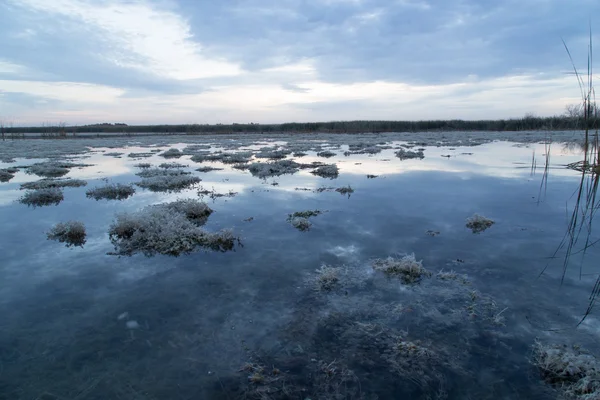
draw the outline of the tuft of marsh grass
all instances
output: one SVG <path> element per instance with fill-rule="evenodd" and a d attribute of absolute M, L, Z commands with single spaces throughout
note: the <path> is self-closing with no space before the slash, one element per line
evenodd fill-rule
<path fill-rule="evenodd" d="M 263 179 L 269 177 L 278 176 L 286 174 L 293 174 L 299 171 L 301 165 L 291 160 L 281 160 L 272 162 L 268 163 L 260 162 L 253 163 L 248 166 L 248 169 L 252 175 Z"/>
<path fill-rule="evenodd" d="M 323 213 L 319 210 L 305 210 L 307 211 L 302 211 L 291 213 L 293 214 L 288 214 L 288 219 L 299 218 L 308 218 L 317 216 Z"/>
<path fill-rule="evenodd" d="M 76 179 L 42 179 L 37 181 L 31 182 L 27 182 L 20 185 L 20 190 L 27 189 L 35 190 L 40 189 L 56 188 L 73 187 L 82 187 L 87 185 L 87 181 Z"/>
<path fill-rule="evenodd" d="M 218 198 L 225 197 L 233 197 L 238 194 L 232 190 L 230 190 L 226 193 L 218 193 L 214 188 L 211 190 L 206 189 L 201 186 L 198 190 L 197 193 L 200 198 L 204 198 L 202 197 L 207 196 L 210 198 L 214 201 Z"/>
<path fill-rule="evenodd" d="M 58 205 L 64 198 L 62 190 L 58 188 L 46 188 L 44 189 L 39 189 L 27 191 L 19 200 L 20 203 L 25 204 L 29 206 L 37 207 L 53 205 Z"/>
<path fill-rule="evenodd" d="M 479 214 L 475 214 L 471 217 L 467 218 L 466 223 L 466 227 L 472 230 L 473 233 L 477 234 L 482 232 L 486 230 L 492 226 L 496 222 Z"/>
<path fill-rule="evenodd" d="M 136 175 L 143 178 L 147 178 L 159 176 L 171 176 L 186 175 L 190 175 L 191 173 L 180 169 L 176 169 L 154 168 L 147 168 L 140 170 Z"/>
<path fill-rule="evenodd" d="M 212 171 L 223 170 L 223 168 L 212 167 L 208 166 L 202 166 L 204 167 L 197 168 L 196 171 L 204 173 L 210 172 Z"/>
<path fill-rule="evenodd" d="M 186 199 L 168 203 L 148 206 L 136 212 L 119 214 L 109 228 L 109 237 L 115 248 L 115 254 L 128 256 L 138 253 L 142 253 L 149 257 L 158 254 L 175 256 L 191 253 L 199 247 L 219 251 L 227 251 L 232 250 L 237 239 L 228 229 L 213 233 L 206 231 L 200 227 L 205 224 L 212 211 L 206 204 L 200 201 L 191 199 Z"/>
<path fill-rule="evenodd" d="M 403 282 L 407 284 L 413 284 L 419 282 L 422 278 L 431 276 L 431 273 L 424 268 L 421 261 L 417 261 L 414 254 L 406 255 L 400 258 L 389 257 L 385 259 L 377 259 L 373 261 L 372 266 L 374 270 L 383 272 L 388 275 L 400 277 Z"/>
<path fill-rule="evenodd" d="M 274 160 L 278 160 L 286 158 L 288 155 L 292 153 L 292 151 L 288 149 L 276 149 L 266 148 L 262 149 L 253 155 L 257 158 L 264 158 Z"/>
<path fill-rule="evenodd" d="M 86 242 L 86 232 L 84 224 L 78 221 L 67 221 L 69 222 L 56 224 L 47 234 L 48 240 L 55 240 L 61 243 L 65 243 L 66 247 L 77 246 L 82 247 Z"/>
<path fill-rule="evenodd" d="M 336 153 L 333 152 L 328 150 L 324 150 L 317 153 L 317 156 L 326 158 L 330 158 L 336 156 Z"/>
<path fill-rule="evenodd" d="M 327 164 L 325 165 L 319 166 L 319 167 L 312 171 L 310 172 L 314 175 L 320 176 L 320 177 L 333 179 L 337 178 L 339 174 L 339 170 L 336 164 Z"/>
<path fill-rule="evenodd" d="M 172 148 L 160 154 L 160 156 L 161 156 L 165 158 L 179 158 L 184 155 L 180 150 L 175 148 Z"/>
<path fill-rule="evenodd" d="M 395 152 L 396 158 L 397 156 L 400 160 L 415 159 L 422 159 L 424 158 L 424 154 L 422 150 L 413 151 L 404 149 L 399 149 L 399 150 Z"/>
<path fill-rule="evenodd" d="M 343 195 L 348 195 L 349 198 L 351 194 L 354 193 L 354 189 L 349 185 L 348 186 L 342 187 L 335 189 L 335 191 Z"/>
<path fill-rule="evenodd" d="M 202 181 L 200 178 L 194 176 L 184 175 L 161 175 L 144 178 L 139 182 L 135 183 L 139 187 L 147 189 L 154 192 L 177 192 L 191 187 Z"/>
<path fill-rule="evenodd" d="M 34 164 L 28 167 L 26 171 L 29 174 L 33 174 L 44 177 L 51 178 L 61 177 L 65 175 L 69 172 L 71 168 L 89 166 L 85 164 L 77 164 L 69 162 L 53 161 L 48 161 Z"/>
<path fill-rule="evenodd" d="M 560 391 L 566 398 L 591 400 L 600 398 L 600 361 L 592 355 L 575 348 L 568 348 L 565 346 L 555 346 L 542 344 L 540 341 L 536 341 L 533 347 L 531 359 L 531 363 L 538 368 L 541 376 L 545 381 Z"/>
<path fill-rule="evenodd" d="M 290 224 L 295 228 L 301 231 L 308 231 L 312 225 L 312 224 L 307 218 L 301 217 L 296 217 L 289 220 Z"/>
<path fill-rule="evenodd" d="M 126 199 L 131 196 L 135 193 L 135 188 L 131 185 L 127 185 L 118 183 L 116 184 L 110 184 L 103 186 L 90 189 L 86 191 L 86 196 L 89 198 L 93 198 L 96 200 L 106 199 L 109 200 L 122 200 Z"/>
<path fill-rule="evenodd" d="M 147 169 L 151 167 L 153 165 L 149 163 L 139 163 L 134 165 L 135 167 L 143 169 Z"/>
<path fill-rule="evenodd" d="M 315 271 L 317 273 L 316 284 L 316 290 L 328 292 L 334 290 L 339 286 L 340 282 L 340 275 L 343 268 L 337 267 L 333 267 L 323 264 L 320 268 Z"/>
<path fill-rule="evenodd" d="M 107 152 L 109 153 L 104 153 L 103 156 L 114 157 L 119 158 L 125 153 L 117 152 Z"/>
<path fill-rule="evenodd" d="M 0 182 L 9 182 L 14 176 L 18 171 L 18 169 L 14 168 L 7 168 L 3 169 L 0 169 Z"/>
<path fill-rule="evenodd" d="M 175 162 L 171 162 L 169 163 L 161 163 L 159 166 L 159 168 L 168 169 L 178 169 L 187 167 L 187 165 Z"/>
<path fill-rule="evenodd" d="M 129 153 L 128 156 L 130 158 L 146 158 L 151 157 L 155 154 L 152 152 L 131 152 L 133 153 Z"/>

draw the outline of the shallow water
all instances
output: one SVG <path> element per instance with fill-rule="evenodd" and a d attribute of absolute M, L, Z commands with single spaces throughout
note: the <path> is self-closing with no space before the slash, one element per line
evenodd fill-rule
<path fill-rule="evenodd" d="M 310 398 L 314 399 L 471 398 L 483 399 L 548 398 L 554 396 L 527 360 L 534 340 L 581 345 L 596 352 L 600 324 L 594 314 L 576 329 L 596 277 L 594 267 L 600 251 L 592 246 L 581 265 L 568 270 L 561 285 L 562 259 L 549 260 L 565 233 L 570 208 L 580 175 L 564 166 L 581 158 L 578 150 L 552 144 L 547 185 L 542 185 L 546 145 L 494 142 L 472 147 L 428 147 L 423 160 L 399 160 L 390 148 L 376 155 L 342 155 L 348 145 L 332 146 L 338 155 L 325 160 L 312 151 L 297 161 L 336 163 L 341 170 L 337 180 L 315 177 L 308 170 L 263 180 L 220 163 L 194 163 L 186 156 L 170 161 L 156 155 L 138 160 L 127 157 L 129 152 L 147 152 L 149 147 L 93 148 L 80 161 L 93 166 L 72 169 L 66 177 L 88 180 L 88 187 L 64 189 L 65 200 L 57 206 L 30 208 L 18 203 L 20 183 L 38 179 L 21 171 L 8 183 L 0 183 L 0 219 L 3 225 L 0 302 L 0 399 L 159 399 Z M 159 164 L 166 161 L 186 163 L 190 172 L 202 165 L 219 166 L 225 170 L 199 173 L 201 187 L 223 193 L 235 191 L 235 197 L 204 198 L 215 211 L 205 226 L 209 232 L 231 227 L 243 244 L 230 253 L 198 252 L 178 257 L 112 256 L 107 231 L 116 213 L 186 197 L 197 198 L 196 188 L 176 193 L 155 193 L 138 188 L 135 196 L 123 201 L 96 201 L 85 197 L 85 190 L 109 182 L 138 182 L 136 163 Z M 412 286 L 372 271 L 372 259 L 413 253 L 433 275 Z M 45 233 L 55 224 L 69 220 L 84 221 L 89 236 L 83 248 L 70 248 L 46 239 Z M 315 270 L 323 264 L 348 268 L 348 283 L 340 290 L 325 294 L 314 289 Z M 296 230 L 285 220 L 290 212 L 314 209 L 326 212 L 310 219 L 313 225 L 307 233 Z M 396 352 L 399 340 L 419 343 L 431 352 L 408 361 Z M 496 221 L 494 226 L 477 235 L 465 227 L 465 219 L 477 212 Z M 468 275 L 469 284 L 441 280 L 434 275 L 441 269 Z M 263 382 L 248 382 L 254 370 L 242 368 L 246 362 L 265 367 Z M 315 192 L 321 186 L 336 188 L 349 185 L 355 190 L 349 197 L 333 191 Z M 0 168 L 40 161 L 19 159 Z M 105 156 L 102 152 L 124 152 L 123 158 Z M 173 142 L 169 147 L 184 149 L 186 144 Z"/>

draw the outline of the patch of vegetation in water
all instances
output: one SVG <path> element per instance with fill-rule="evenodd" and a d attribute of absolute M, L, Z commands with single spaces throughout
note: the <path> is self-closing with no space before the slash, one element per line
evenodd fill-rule
<path fill-rule="evenodd" d="M 142 253 L 147 256 L 159 254 L 174 256 L 191 253 L 198 248 L 203 248 L 222 252 L 232 250 L 237 239 L 230 230 L 224 230 L 212 233 L 201 228 L 213 211 L 203 202 L 192 199 L 184 199 L 169 203 L 147 206 L 137 212 L 119 214 L 109 228 L 109 237 L 115 248 L 115 254 L 130 256 L 137 253 Z"/>
<path fill-rule="evenodd" d="M 492 226 L 496 222 L 488 218 L 478 214 L 474 214 L 473 216 L 468 218 L 466 222 L 466 227 L 472 230 L 473 233 L 477 234 L 482 232 L 486 230 Z"/>
<path fill-rule="evenodd" d="M 134 183 L 138 186 L 155 192 L 176 192 L 190 188 L 201 181 L 201 179 L 195 176 L 191 176 L 187 174 L 167 174 L 163 175 L 157 175 L 144 178 L 139 182 Z"/>
<path fill-rule="evenodd" d="M 135 167 L 143 169 L 147 169 L 151 167 L 153 165 L 149 163 L 139 163 L 134 165 Z"/>
<path fill-rule="evenodd" d="M 172 148 L 160 154 L 160 156 L 164 157 L 165 158 L 179 158 L 185 154 L 180 151 L 181 150 L 174 148 Z"/>
<path fill-rule="evenodd" d="M 330 158 L 336 156 L 336 153 L 328 150 L 324 150 L 317 153 L 317 156 L 326 158 Z"/>
<path fill-rule="evenodd" d="M 68 222 L 56 224 L 47 234 L 48 240 L 55 240 L 61 243 L 65 243 L 66 247 L 77 246 L 82 247 L 86 242 L 86 231 L 85 226 L 82 222 L 76 221 L 68 221 Z"/>
<path fill-rule="evenodd" d="M 287 149 L 278 149 L 266 148 L 262 149 L 253 155 L 257 158 L 264 158 L 274 160 L 278 160 L 286 158 L 288 155 L 292 153 L 292 151 Z"/>
<path fill-rule="evenodd" d="M 317 216 L 323 213 L 319 210 L 307 210 L 305 211 L 301 211 L 292 213 L 288 215 L 287 221 L 295 228 L 301 231 L 307 231 L 311 229 L 312 224 L 309 220 L 309 218 Z"/>
<path fill-rule="evenodd" d="M 317 167 L 315 170 L 311 171 L 312 174 L 325 178 L 334 179 L 338 177 L 339 175 L 339 169 L 336 164 L 328 164 Z"/>
<path fill-rule="evenodd" d="M 43 189 L 30 190 L 28 191 L 19 199 L 19 202 L 26 205 L 35 207 L 39 207 L 53 205 L 58 205 L 64 198 L 62 190 L 58 188 L 47 188 Z"/>
<path fill-rule="evenodd" d="M 175 162 L 171 162 L 169 163 L 161 163 L 159 166 L 159 168 L 166 169 L 178 169 L 187 167 L 187 165 Z"/>
<path fill-rule="evenodd" d="M 248 169 L 252 175 L 260 178 L 264 178 L 283 175 L 286 174 L 293 174 L 299 171 L 301 165 L 294 161 L 290 160 L 278 160 L 280 161 L 269 162 L 271 163 L 258 162 L 249 164 Z"/>
<path fill-rule="evenodd" d="M 204 173 L 210 172 L 212 171 L 223 170 L 223 168 L 214 167 L 208 166 L 202 166 L 204 167 L 197 168 L 196 171 Z"/>
<path fill-rule="evenodd" d="M 335 189 L 335 191 L 343 195 L 348 195 L 349 198 L 351 194 L 354 193 L 354 189 L 349 185 L 348 186 L 342 187 Z"/>
<path fill-rule="evenodd" d="M 18 171 L 18 169 L 16 168 L 3 168 L 5 169 L 0 169 L 0 182 L 9 182 L 14 176 Z"/>
<path fill-rule="evenodd" d="M 30 190 L 43 189 L 54 188 L 77 187 L 82 187 L 87 185 L 86 181 L 78 179 L 42 179 L 37 181 L 31 182 L 27 182 L 20 185 L 20 190 L 26 189 Z"/>
<path fill-rule="evenodd" d="M 106 199 L 109 200 L 123 200 L 128 198 L 135 193 L 135 188 L 131 185 L 127 185 L 119 183 L 114 184 L 110 184 L 103 186 L 93 188 L 86 191 L 86 196 L 89 198 L 93 198 L 96 200 Z"/>
<path fill-rule="evenodd" d="M 25 171 L 29 174 L 33 174 L 44 177 L 51 178 L 61 177 L 69 173 L 70 169 L 76 167 L 84 167 L 90 165 L 84 164 L 77 164 L 69 162 L 53 161 L 43 162 L 34 164 L 28 167 Z"/>
<path fill-rule="evenodd" d="M 133 153 L 129 153 L 128 156 L 130 158 L 146 158 L 151 157 L 155 154 L 152 152 L 131 152 Z"/>
<path fill-rule="evenodd" d="M 372 262 L 372 266 L 374 270 L 383 272 L 387 275 L 400 277 L 404 284 L 413 284 L 419 282 L 422 278 L 431 276 L 431 273 L 424 268 L 421 261 L 417 261 L 413 253 L 409 255 L 406 255 L 400 258 L 389 257 L 384 259 L 377 259 Z"/>
<path fill-rule="evenodd" d="M 400 159 L 400 160 L 415 159 L 422 159 L 425 157 L 423 151 L 420 150 L 414 151 L 403 149 L 402 148 L 395 152 L 396 157 Z"/>
<path fill-rule="evenodd" d="M 600 398 L 600 361 L 594 356 L 575 347 L 569 349 L 567 346 L 549 345 L 548 346 L 537 340 L 533 347 L 531 362 L 538 370 L 543 380 L 554 387 L 567 399 L 574 399 L 591 400 Z"/>

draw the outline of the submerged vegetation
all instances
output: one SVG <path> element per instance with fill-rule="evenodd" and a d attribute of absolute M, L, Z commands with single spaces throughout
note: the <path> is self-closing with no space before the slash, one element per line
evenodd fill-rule
<path fill-rule="evenodd" d="M 20 203 L 35 207 L 39 207 L 53 205 L 58 205 L 64 198 L 62 190 L 58 188 L 55 187 L 51 188 L 46 188 L 27 191 L 19 200 Z"/>
<path fill-rule="evenodd" d="M 383 272 L 388 275 L 400 277 L 403 282 L 409 284 L 413 284 L 419 282 L 424 277 L 431 276 L 431 273 L 424 268 L 421 261 L 416 261 L 414 254 L 406 255 L 400 258 L 389 257 L 385 259 L 377 259 L 373 261 L 372 266 L 374 270 Z"/>
<path fill-rule="evenodd" d="M 200 227 L 205 224 L 208 218 L 213 211 L 203 202 L 191 199 L 186 199 L 173 202 L 147 206 L 141 210 L 133 213 L 119 213 L 109 229 L 109 237 L 115 248 L 115 254 L 130 256 L 137 253 L 142 253 L 149 257 L 158 254 L 175 256 L 191 253 L 199 247 L 217 251 L 227 251 L 233 249 L 237 238 L 228 230 L 212 233 L 206 231 Z"/>
<path fill-rule="evenodd" d="M 333 179 L 337 178 L 339 174 L 339 170 L 336 164 L 328 164 L 320 166 L 319 167 L 312 171 L 311 172 L 312 174 L 325 178 Z"/>
<path fill-rule="evenodd" d="M 50 240 L 55 240 L 65 244 L 67 247 L 76 246 L 82 247 L 86 242 L 86 232 L 84 224 L 78 221 L 67 221 L 69 222 L 56 224 L 47 234 L 47 238 Z"/>
<path fill-rule="evenodd" d="M 532 359 L 531 360 L 532 364 L 537 367 L 542 378 L 548 383 L 557 389 L 566 399 L 574 399 L 591 400 L 600 398 L 600 361 L 592 355 L 584 352 L 577 348 L 569 348 L 565 346 L 545 345 L 537 340 L 533 347 Z"/>
<path fill-rule="evenodd" d="M 116 183 L 90 189 L 86 191 L 86 196 L 89 198 L 93 198 L 96 200 L 106 199 L 109 200 L 122 200 L 126 199 L 134 194 L 135 190 L 132 185 L 127 185 L 119 183 Z"/>
<path fill-rule="evenodd" d="M 28 182 L 21 184 L 20 189 L 43 189 L 54 188 L 77 187 L 82 187 L 87 185 L 87 181 L 76 179 L 43 179 L 36 181 L 32 182 Z"/>
<path fill-rule="evenodd" d="M 478 214 L 475 214 L 471 217 L 467 218 L 466 223 L 466 227 L 472 230 L 472 232 L 477 234 L 482 232 L 486 230 L 492 226 L 496 222 L 488 218 Z"/>
<path fill-rule="evenodd" d="M 305 211 L 295 212 L 288 215 L 287 221 L 295 228 L 301 231 L 307 231 L 311 229 L 312 224 L 308 218 L 314 217 L 319 215 L 323 212 L 319 210 L 309 210 Z"/>

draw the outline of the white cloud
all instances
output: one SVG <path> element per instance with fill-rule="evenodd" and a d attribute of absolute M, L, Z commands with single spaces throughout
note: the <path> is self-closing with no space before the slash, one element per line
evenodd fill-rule
<path fill-rule="evenodd" d="M 180 80 L 236 75 L 242 72 L 238 65 L 222 60 L 208 58 L 202 54 L 202 45 L 194 40 L 189 23 L 179 15 L 171 11 L 156 9 L 153 4 L 144 1 L 122 2 L 88 2 L 81 0 L 18 0 L 18 4 L 38 11 L 66 16 L 81 23 L 80 34 L 85 35 L 93 29 L 99 29 L 114 50 L 112 54 L 101 55 L 118 65 L 153 73 L 160 76 Z"/>
<path fill-rule="evenodd" d="M 63 82 L 47 82 L 31 81 L 9 80 L 0 80 L 0 93 L 16 93 L 39 97 L 43 99 L 59 100 L 60 101 L 82 103 L 98 103 L 113 104 L 124 92 L 124 90 L 107 86 L 83 83 Z"/>

